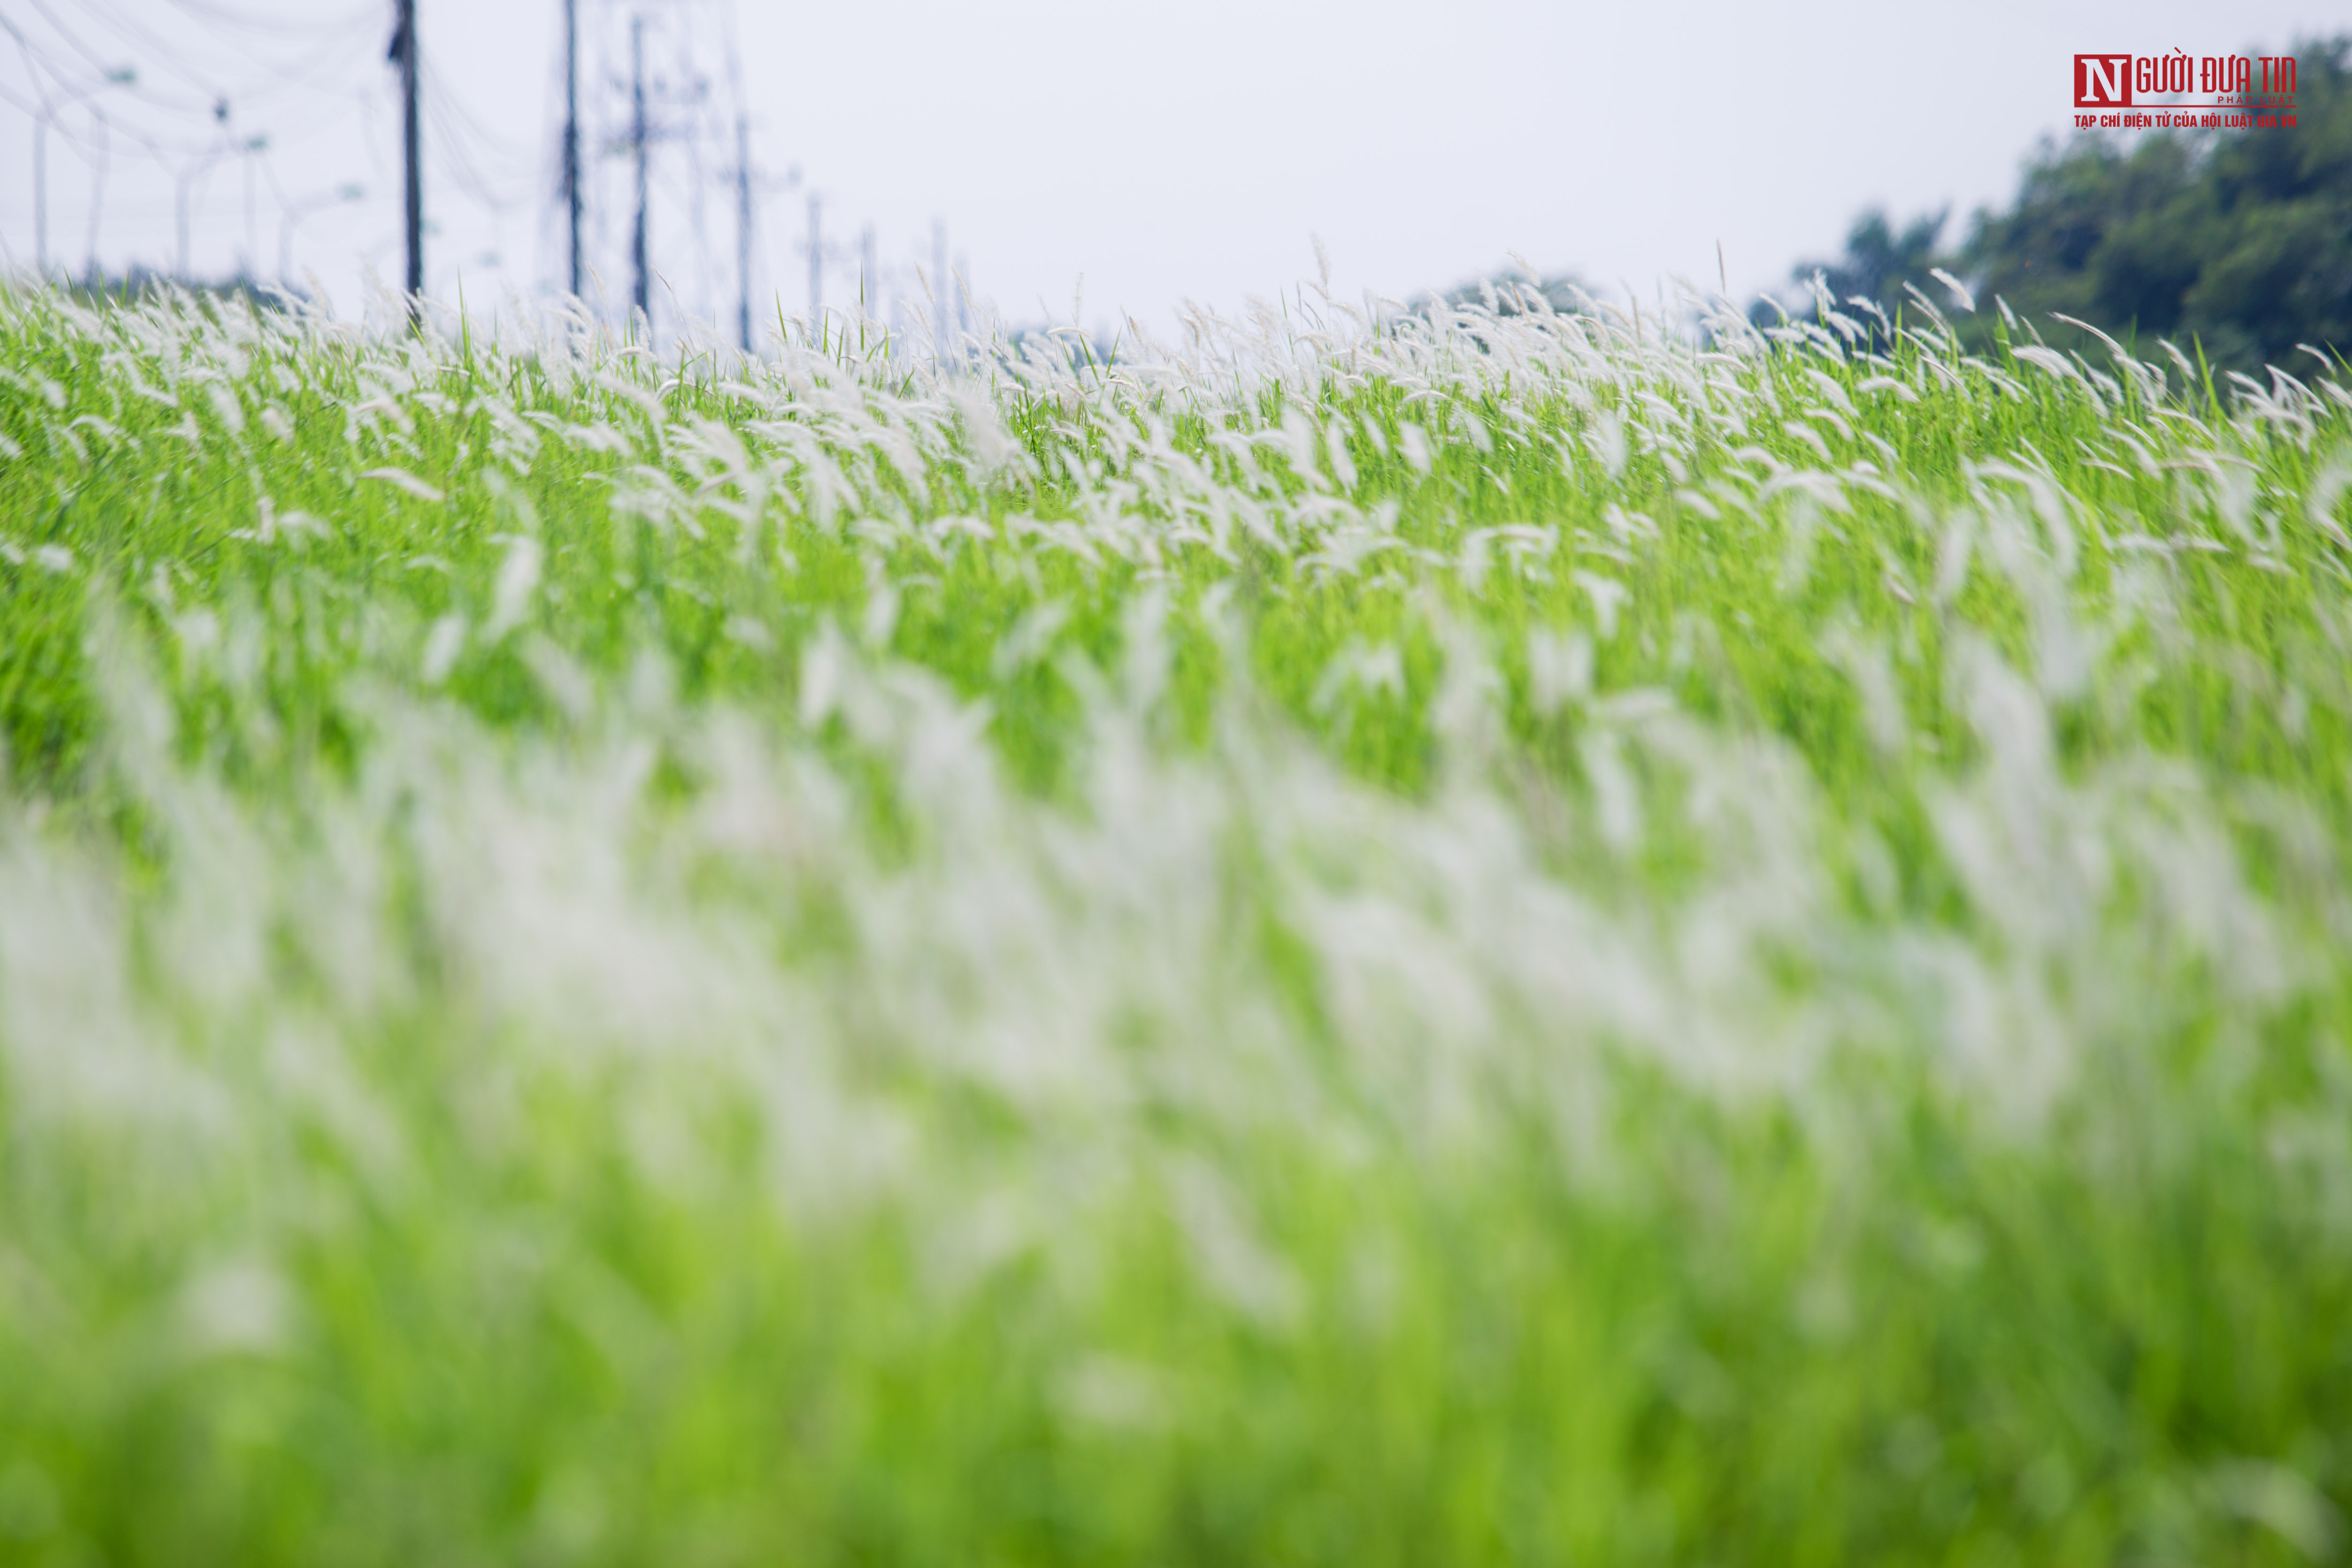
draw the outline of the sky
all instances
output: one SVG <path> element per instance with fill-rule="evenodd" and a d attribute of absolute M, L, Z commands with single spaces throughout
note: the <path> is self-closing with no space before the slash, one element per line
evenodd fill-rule
<path fill-rule="evenodd" d="M 738 120 L 748 139 L 754 205 L 751 289 L 760 323 L 808 312 L 810 203 L 818 203 L 822 303 L 839 310 L 866 284 L 884 312 L 907 310 L 938 255 L 1003 318 L 1170 331 L 1186 300 L 1229 312 L 1319 279 L 1327 257 L 1333 294 L 1404 297 L 1525 263 L 1651 300 L 1676 276 L 1742 295 L 1785 283 L 1796 261 L 1834 256 L 1855 213 L 1879 204 L 1899 218 L 1948 207 L 1956 238 L 1973 209 L 2006 202 L 2039 139 L 2067 135 L 2074 52 L 2277 52 L 2294 39 L 2352 27 L 2352 12 L 2306 0 L 1979 0 L 1963 8 L 1711 0 L 1460 0 L 1443 7 L 1386 0 L 867 0 L 834 6 L 761 0 L 579 0 L 591 293 L 614 310 L 629 297 L 631 23 L 640 18 L 648 104 L 651 254 L 656 320 L 736 322 Z M 185 268 L 200 277 L 315 273 L 345 314 L 362 304 L 363 268 L 401 276 L 399 103 L 385 57 L 393 0 L 0 0 L 0 268 L 55 267 Z M 416 0 L 425 78 L 426 290 L 478 310 L 562 286 L 567 254 L 558 178 L 562 97 L 561 0 Z"/>

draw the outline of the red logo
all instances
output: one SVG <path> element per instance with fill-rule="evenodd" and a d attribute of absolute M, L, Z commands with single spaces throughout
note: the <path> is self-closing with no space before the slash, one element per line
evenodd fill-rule
<path fill-rule="evenodd" d="M 2182 49 L 2157 57 L 2106 53 L 2074 55 L 2074 128 L 2187 132 L 2194 130 L 2297 127 L 2297 61 L 2294 56 L 2260 57 L 2227 55 L 2192 57 Z"/>
<path fill-rule="evenodd" d="M 2126 108 L 2133 106 L 2133 55 L 2127 54 L 2078 54 L 2074 56 L 2074 106 L 2078 109 Z"/>

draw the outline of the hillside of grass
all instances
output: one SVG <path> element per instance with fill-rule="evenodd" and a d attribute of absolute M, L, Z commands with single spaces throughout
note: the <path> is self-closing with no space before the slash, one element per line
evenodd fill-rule
<path fill-rule="evenodd" d="M 100 307 L 12 287 L 0 314 L 0 1563 L 2309 1563 L 2352 1545 L 2352 395 L 2336 375 L 2240 377 L 1964 333 L 1916 306 L 1899 335 L 1835 312 L 1761 333 L 1724 306 L 1702 337 L 1524 295 L 1385 316 L 1317 299 L 1103 363 L 1074 334 L 931 362 L 859 342 L 651 352 L 578 317 L 372 333 L 317 313 L 163 295 Z"/>

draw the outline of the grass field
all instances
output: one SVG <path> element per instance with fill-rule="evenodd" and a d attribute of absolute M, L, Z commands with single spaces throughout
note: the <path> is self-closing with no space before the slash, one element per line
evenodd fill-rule
<path fill-rule="evenodd" d="M 2070 360 L 2017 330 L 1994 359 L 1965 358 L 1925 308 L 1894 339 L 1832 313 L 1760 336 L 1727 311 L 1705 337 L 1629 314 L 1489 307 L 1371 319 L 1315 297 L 1108 364 L 1072 334 L 998 346 L 950 374 L 847 344 L 654 353 L 562 317 L 487 339 L 436 315 L 417 336 L 172 298 L 93 310 L 17 287 L 0 317 L 0 1563 L 2294 1563 L 2343 1554 L 2352 1459 L 2352 401 L 2338 366 L 2218 385 L 2189 358 Z"/>

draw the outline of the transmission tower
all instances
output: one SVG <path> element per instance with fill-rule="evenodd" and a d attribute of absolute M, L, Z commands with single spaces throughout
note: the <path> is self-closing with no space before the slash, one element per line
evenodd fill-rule
<path fill-rule="evenodd" d="M 822 232 L 822 197 L 813 191 L 808 197 L 808 237 L 806 247 L 808 264 L 809 317 L 812 331 L 816 330 L 823 315 L 823 272 L 824 245 Z"/>

